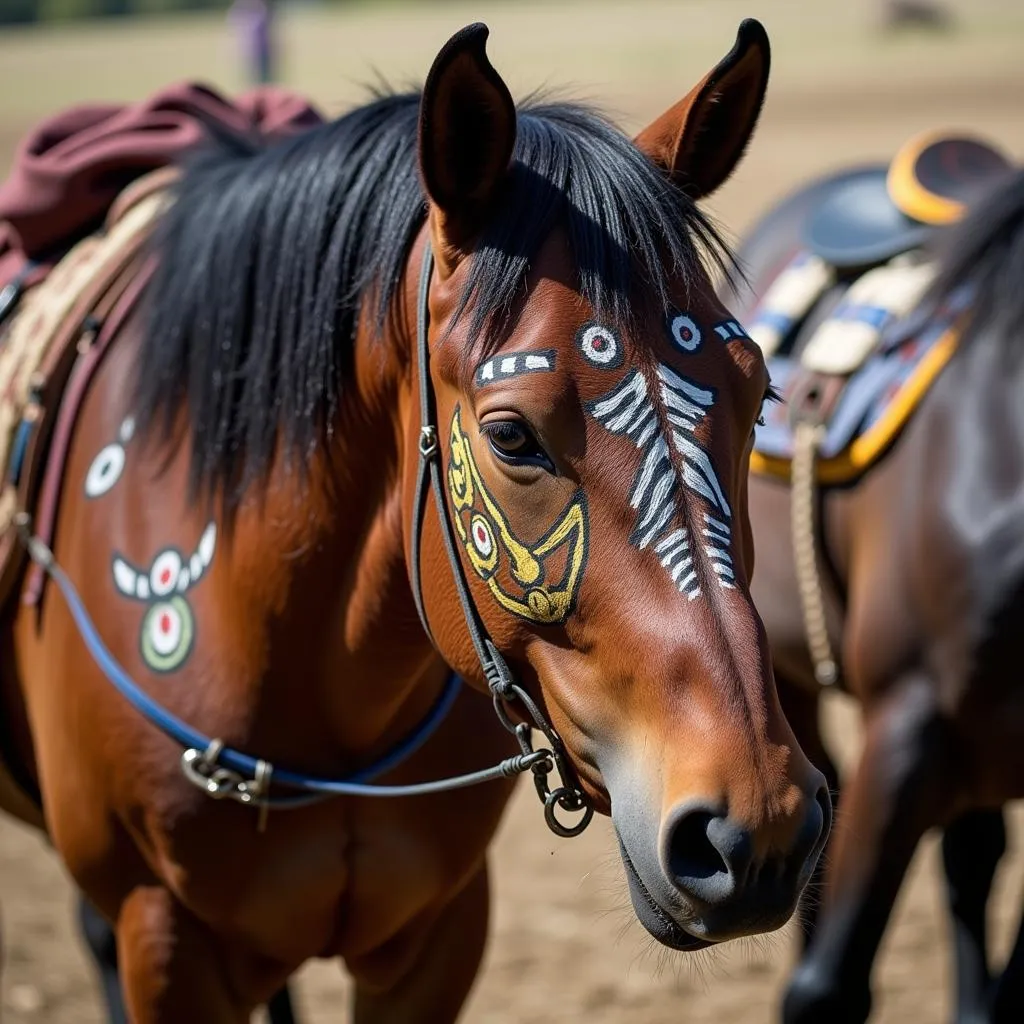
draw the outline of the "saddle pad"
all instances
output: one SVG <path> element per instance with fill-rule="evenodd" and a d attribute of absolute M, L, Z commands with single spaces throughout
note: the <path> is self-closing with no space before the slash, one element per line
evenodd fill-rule
<path fill-rule="evenodd" d="M 90 295 L 117 276 L 123 267 L 125 251 L 135 248 L 167 203 L 166 193 L 141 191 L 142 197 L 128 208 L 119 208 L 104 229 L 78 242 L 46 277 L 23 295 L 15 312 L 0 334 L 0 471 L 3 475 L 0 496 L 0 535 L 6 532 L 17 509 L 17 435 L 35 394 L 44 383 L 42 370 L 59 348 L 68 343 L 80 332 L 90 310 L 80 308 Z"/>
<path fill-rule="evenodd" d="M 796 326 L 800 324 L 835 279 L 834 271 L 821 257 L 801 250 L 774 280 L 758 305 L 754 319 L 747 329 L 748 335 L 756 342 L 767 360 L 777 353 Z"/>
<path fill-rule="evenodd" d="M 806 369 L 823 374 L 844 376 L 854 373 L 880 345 L 882 334 L 890 325 L 908 314 L 915 308 L 934 278 L 935 264 L 914 261 L 904 257 L 898 257 L 890 263 L 869 271 L 852 284 L 830 316 L 817 329 L 799 354 L 800 363 Z"/>
<path fill-rule="evenodd" d="M 879 460 L 894 441 L 954 353 L 959 337 L 961 315 L 969 304 L 966 291 L 954 296 L 921 330 L 892 332 L 880 347 L 850 379 L 838 401 L 819 452 L 817 479 L 824 484 L 851 483 Z M 793 443 L 788 407 L 783 402 L 765 407 L 764 424 L 756 427 L 750 471 L 789 480 Z M 773 383 L 786 398 L 799 364 L 786 356 L 767 361 Z"/>

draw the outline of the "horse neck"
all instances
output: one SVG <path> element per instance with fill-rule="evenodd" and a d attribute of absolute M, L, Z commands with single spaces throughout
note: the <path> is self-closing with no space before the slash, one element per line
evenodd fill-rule
<path fill-rule="evenodd" d="M 368 308 L 362 316 L 330 450 L 313 464 L 308 497 L 260 517 L 262 522 L 288 523 L 286 540 L 272 542 L 279 550 L 309 553 L 300 565 L 280 570 L 286 574 L 287 618 L 292 624 L 275 650 L 281 673 L 293 680 L 302 673 L 320 696 L 312 702 L 334 720 L 331 732 L 342 749 L 363 750 L 377 746 L 380 739 L 408 729 L 434 699 L 446 671 L 420 625 L 409 581 L 404 493 L 407 445 L 416 438 L 413 344 L 415 325 L 415 272 L 407 272 L 413 280 L 396 299 L 398 309 L 380 336 L 372 327 L 375 318 Z M 263 552 L 272 546 L 265 534 L 260 542 Z"/>

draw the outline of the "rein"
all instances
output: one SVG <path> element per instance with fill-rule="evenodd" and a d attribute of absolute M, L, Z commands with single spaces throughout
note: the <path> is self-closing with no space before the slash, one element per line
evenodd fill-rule
<path fill-rule="evenodd" d="M 428 243 L 420 281 L 417 344 L 422 425 L 419 443 L 420 456 L 413 513 L 411 582 L 416 606 L 428 637 L 434 642 L 424 611 L 419 564 L 420 537 L 427 494 L 432 482 L 443 536 L 469 633 L 487 679 L 498 718 L 519 743 L 520 752 L 491 767 L 442 780 L 405 785 L 367 784 L 370 780 L 397 766 L 425 743 L 447 716 L 463 684 L 458 675 L 451 673 L 439 698 L 419 725 L 378 761 L 341 779 L 325 778 L 280 768 L 225 745 L 222 740 L 197 731 L 153 699 L 130 676 L 105 645 L 78 592 L 46 543 L 32 532 L 31 517 L 24 510 L 15 515 L 14 524 L 31 560 L 51 578 L 64 598 L 86 648 L 105 677 L 146 720 L 185 749 L 179 763 L 185 778 L 212 799 L 229 799 L 259 809 L 258 829 L 264 830 L 269 809 L 294 809 L 339 796 L 404 797 L 450 792 L 497 779 L 510 778 L 531 770 L 549 828 L 561 837 L 578 836 L 590 822 L 594 811 L 573 779 L 561 740 L 536 703 L 515 680 L 487 633 L 472 602 L 457 551 L 442 492 L 433 399 L 429 381 L 429 285 L 434 260 Z M 530 723 L 512 721 L 505 704 L 520 703 L 533 724 L 547 739 L 551 748 L 533 749 Z M 570 827 L 557 819 L 557 809 L 584 815 Z M 553 790 L 548 785 L 548 776 L 556 770 L 564 783 Z M 272 796 L 271 784 L 297 792 Z"/>

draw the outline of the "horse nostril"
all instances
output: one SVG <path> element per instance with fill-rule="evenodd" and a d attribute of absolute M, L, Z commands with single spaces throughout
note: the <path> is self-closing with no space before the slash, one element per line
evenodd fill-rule
<path fill-rule="evenodd" d="M 820 822 L 813 849 L 820 852 L 828 838 L 831 828 L 833 811 L 831 798 L 827 786 L 823 784 L 817 791 L 815 795 L 815 807 L 820 810 Z"/>
<path fill-rule="evenodd" d="M 745 883 L 753 858 L 753 844 L 750 834 L 727 819 L 702 808 L 691 808 L 680 814 L 670 826 L 666 836 L 666 865 L 673 882 L 689 895 L 705 902 L 717 902 L 728 899 Z"/>

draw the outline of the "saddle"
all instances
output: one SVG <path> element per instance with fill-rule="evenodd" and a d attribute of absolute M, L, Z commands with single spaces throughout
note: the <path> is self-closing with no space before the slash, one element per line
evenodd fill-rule
<path fill-rule="evenodd" d="M 972 203 L 1012 168 L 999 152 L 976 138 L 927 134 L 907 142 L 888 166 L 873 166 L 836 178 L 805 216 L 801 248 L 765 291 L 747 330 L 766 356 L 774 385 L 782 391 L 787 405 L 767 408 L 764 425 L 757 428 L 751 469 L 789 479 L 796 423 L 807 423 L 817 428 L 816 480 L 830 484 L 850 483 L 871 466 L 888 448 L 955 349 L 958 321 L 970 302 L 966 292 L 951 297 L 926 320 L 916 313 L 935 276 L 926 247 L 943 228 L 961 219 Z"/>

